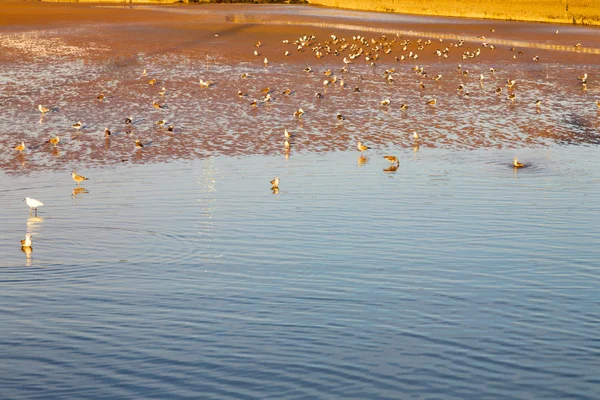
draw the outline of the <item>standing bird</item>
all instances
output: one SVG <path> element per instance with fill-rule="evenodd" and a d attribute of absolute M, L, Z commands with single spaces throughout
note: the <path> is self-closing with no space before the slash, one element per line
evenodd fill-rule
<path fill-rule="evenodd" d="M 71 125 L 71 127 L 77 130 L 78 132 L 83 126 L 83 125 L 81 121 L 78 121 L 78 122 Z"/>
<path fill-rule="evenodd" d="M 105 138 L 106 137 L 112 136 L 111 135 L 111 130 L 110 132 L 109 128 L 106 127 L 104 131 Z"/>
<path fill-rule="evenodd" d="M 86 180 L 89 180 L 89 178 L 79 175 L 75 174 L 77 173 L 73 171 L 71 175 L 72 175 L 72 179 L 77 183 L 78 186 L 82 181 Z"/>
<path fill-rule="evenodd" d="M 383 106 L 387 106 L 391 103 L 389 99 L 387 98 L 385 99 L 380 101 L 380 104 Z"/>
<path fill-rule="evenodd" d="M 298 117 L 302 116 L 305 112 L 304 113 L 303 109 L 299 108 L 295 113 L 294 111 L 294 116 L 297 117 Z"/>
<path fill-rule="evenodd" d="M 395 164 L 399 165 L 399 161 L 397 157 L 395 156 L 391 156 L 387 155 L 389 156 L 385 156 L 383 157 L 391 163 L 391 164 Z"/>
<path fill-rule="evenodd" d="M 413 131 L 412 135 L 414 140 L 419 140 L 420 136 L 419 135 L 416 131 Z"/>
<path fill-rule="evenodd" d="M 31 234 L 26 234 L 25 237 L 25 239 L 22 239 L 21 242 L 22 249 L 31 249 L 32 247 L 32 239 Z"/>
<path fill-rule="evenodd" d="M 44 114 L 50 111 L 50 109 L 41 105 L 40 103 L 38 107 L 38 108 L 41 113 Z"/>
<path fill-rule="evenodd" d="M 55 148 L 60 141 L 60 137 L 59 136 L 55 136 L 47 141 L 47 143 L 51 143 Z"/>
<path fill-rule="evenodd" d="M 516 168 L 521 168 L 525 167 L 525 165 L 519 162 L 517 158 L 515 157 L 513 160 L 513 167 Z"/>
<path fill-rule="evenodd" d="M 28 197 L 27 196 L 24 200 L 29 207 L 30 208 L 30 212 L 34 210 L 37 215 L 37 211 L 38 207 L 43 206 L 43 204 L 41 201 Z"/>
<path fill-rule="evenodd" d="M 272 189 L 278 189 L 280 179 L 278 178 L 280 177 L 276 177 L 276 178 L 270 181 L 271 185 L 272 185 Z"/>
<path fill-rule="evenodd" d="M 23 141 L 21 143 L 13 148 L 14 149 L 18 151 L 20 152 L 18 153 L 22 153 L 26 148 L 26 147 Z"/>
<path fill-rule="evenodd" d="M 361 142 L 357 142 L 357 147 L 359 151 L 364 152 L 366 150 L 370 149 L 370 147 L 365 145 Z"/>
<path fill-rule="evenodd" d="M 136 139 L 135 144 L 136 148 L 140 149 L 144 147 L 144 145 L 140 142 L 141 141 Z"/>

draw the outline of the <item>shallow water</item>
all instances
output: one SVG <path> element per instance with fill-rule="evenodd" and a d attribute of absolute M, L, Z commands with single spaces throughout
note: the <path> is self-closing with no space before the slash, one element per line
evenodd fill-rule
<path fill-rule="evenodd" d="M 71 44 L 73 31 L 66 27 L 49 48 L 66 47 L 61 58 L 39 54 L 15 68 L 9 52 L 22 52 L 23 45 L 4 53 L 1 69 L 3 110 L 0 120 L 0 255 L 0 385 L 3 398 L 488 398 L 596 398 L 600 388 L 597 370 L 600 348 L 597 335 L 600 319 L 598 217 L 600 166 L 597 154 L 599 116 L 593 101 L 598 91 L 594 84 L 583 94 L 574 76 L 600 71 L 593 57 L 585 67 L 575 53 L 570 61 L 558 62 L 556 54 L 545 54 L 551 62 L 514 64 L 491 56 L 469 63 L 470 77 L 456 72 L 457 56 L 452 62 L 424 61 L 430 75 L 423 93 L 409 63 L 381 62 L 375 67 L 351 64 L 347 87 L 322 87 L 323 70 L 341 68 L 339 59 L 289 61 L 266 68 L 250 58 L 232 62 L 224 54 L 184 45 L 164 54 L 143 51 L 124 57 L 109 39 Z M 510 77 L 519 80 L 514 104 L 493 92 Z M 247 104 L 267 85 L 273 86 L 274 102 L 253 108 Z M 296 133 L 290 153 L 283 152 L 282 130 L 286 127 Z M 44 201 L 37 216 L 27 214 L 26 195 Z M 25 233 L 33 234 L 33 253 L 22 253 L 18 244 Z M 139 76 L 143 67 L 162 81 L 152 88 Z M 175 124 L 173 136 L 153 124 L 162 117 Z M 77 194 L 70 170 L 89 177 Z M 386 154 L 399 156 L 400 168 L 389 172 Z M 386 83 L 381 74 L 386 68 L 396 67 L 394 84 Z M 477 77 L 492 65 L 499 70 L 480 85 Z M 63 135 L 57 150 L 43 142 L 56 133 Z M 362 156 L 355 148 L 357 138 L 374 147 Z M 19 156 L 10 147 L 25 139 L 29 150 Z M 57 109 L 40 120 L 39 101 Z M 472 92 L 467 100 L 455 92 L 461 82 Z M 197 78 L 215 80 L 213 87 L 199 89 Z M 513 156 L 528 164 L 525 169 L 512 169 Z M 68 127 L 79 119 L 85 122 L 80 134 Z M 107 124 L 116 133 L 107 141 L 101 133 Z M 268 182 L 277 176 L 282 180 L 276 194 Z M 244 52 L 252 53 L 254 39 L 246 38 Z M 391 107 L 379 107 L 379 99 L 392 97 Z M 154 110 L 152 100 L 164 101 L 168 108 Z M 291 115 L 300 105 L 307 113 L 299 119 Z M 141 151 L 133 147 L 135 137 L 147 143 Z M 434 95 L 439 101 L 434 109 L 424 103 Z M 280 93 L 288 85 L 296 92 L 287 98 Z M 164 98 L 156 94 L 165 81 L 168 92 Z M 246 100 L 236 98 L 238 89 L 250 92 Z M 108 97 L 100 104 L 94 97 L 102 90 Z M 315 73 L 300 73 L 310 61 Z M 430 78 L 439 72 L 445 77 L 437 84 Z M 321 102 L 313 98 L 317 90 L 326 94 Z M 334 118 L 338 111 L 347 115 L 343 123 Z M 358 96 L 350 92 L 355 84 L 363 89 Z M 415 143 L 411 131 L 418 130 L 422 138 Z M 411 104 L 406 112 L 398 109 L 400 102 Z M 134 115 L 132 128 L 122 121 Z M 543 97 L 541 110 L 532 104 Z"/>

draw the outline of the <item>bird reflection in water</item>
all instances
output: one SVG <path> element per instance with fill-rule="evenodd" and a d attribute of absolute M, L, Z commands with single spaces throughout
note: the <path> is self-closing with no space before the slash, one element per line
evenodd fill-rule
<path fill-rule="evenodd" d="M 76 197 L 76 196 L 89 193 L 89 191 L 83 187 L 77 187 L 73 189 L 72 193 L 72 197 Z"/>
<path fill-rule="evenodd" d="M 388 173 L 392 173 L 397 171 L 399 166 L 397 165 L 392 165 L 388 167 L 383 169 L 384 172 Z"/>
<path fill-rule="evenodd" d="M 32 247 L 21 247 L 21 251 L 26 254 L 26 266 L 28 266 L 28 267 L 32 265 L 32 259 L 31 255 L 33 250 Z"/>
<path fill-rule="evenodd" d="M 35 216 L 31 216 L 27 219 L 27 223 L 26 224 L 28 233 L 33 234 L 37 233 L 41 228 L 42 226 L 43 218 L 36 215 Z"/>
<path fill-rule="evenodd" d="M 55 157 L 60 157 L 60 151 L 58 147 L 53 147 L 51 151 L 51 155 Z"/>
<path fill-rule="evenodd" d="M 271 190 L 272 190 L 272 194 L 274 194 L 278 195 L 279 193 L 279 188 L 277 187 L 272 187 Z"/>
<path fill-rule="evenodd" d="M 363 166 L 364 165 L 368 162 L 368 158 L 361 154 L 358 159 L 357 161 L 357 165 L 359 166 Z"/>

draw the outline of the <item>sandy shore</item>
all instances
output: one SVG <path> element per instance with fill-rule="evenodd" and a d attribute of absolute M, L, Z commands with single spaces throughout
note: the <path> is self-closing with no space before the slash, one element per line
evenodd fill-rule
<path fill-rule="evenodd" d="M 347 151 L 355 149 L 357 139 L 376 147 L 469 149 L 544 146 L 560 143 L 596 144 L 597 140 L 599 91 L 595 76 L 600 75 L 599 30 L 538 24 L 363 13 L 304 6 L 263 5 L 96 6 L 91 4 L 4 2 L 0 23 L 3 116 L 0 123 L 1 168 L 21 173 L 50 167 L 67 168 L 72 165 L 102 165 L 121 162 L 158 162 L 215 155 L 236 156 L 279 153 Z M 297 133 L 291 152 L 284 151 L 282 134 L 284 127 Z M 154 124 L 162 118 L 175 127 L 172 134 Z M 22 156 L 11 148 L 24 140 L 29 148 Z M 56 149 L 44 142 L 57 134 L 63 137 Z M 590 76 L 585 91 L 577 77 L 585 72 Z M 40 118 L 38 103 L 55 109 Z M 69 126 L 81 120 L 85 126 L 78 134 Z M 299 51 L 297 41 L 304 36 L 312 38 Z M 415 144 L 410 133 L 419 130 L 423 139 Z M 198 86 L 199 78 L 215 82 L 207 88 Z M 135 138 L 148 145 L 141 151 L 134 146 Z M 108 126 L 115 134 L 106 140 L 102 132 Z M 126 116 L 135 117 L 131 128 L 123 123 Z M 300 118 L 292 116 L 299 107 L 307 112 Z M 266 87 L 270 87 L 272 100 L 264 101 Z M 392 105 L 382 108 L 380 101 L 389 97 Z M 513 78 L 517 83 L 513 90 L 505 86 Z M 344 113 L 346 120 L 336 120 L 336 113 Z M 360 57 L 348 59 L 363 47 Z M 101 102 L 95 99 L 101 92 L 106 98 Z M 426 103 L 436 98 L 435 107 Z M 293 94 L 282 94 L 288 87 Z M 347 72 L 341 70 L 347 60 Z"/>
<path fill-rule="evenodd" d="M 475 0 L 434 0 L 430 1 L 412 0 L 311 0 L 307 2 L 312 5 L 346 9 L 422 15 L 521 21 L 587 25 L 600 25 L 600 3 L 593 0 L 567 0 L 563 1 L 551 0 L 506 0 L 499 2 L 482 2 Z M 193 2 L 205 3 L 209 0 L 119 0 L 42 0 L 50 2 L 103 3 L 120 3 L 139 4 Z"/>

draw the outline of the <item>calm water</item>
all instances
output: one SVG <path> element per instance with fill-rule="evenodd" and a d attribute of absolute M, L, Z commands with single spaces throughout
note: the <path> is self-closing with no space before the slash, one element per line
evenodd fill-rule
<path fill-rule="evenodd" d="M 0 397 L 20 399 L 91 398 L 216 398 L 220 399 L 405 398 L 425 399 L 560 398 L 595 399 L 600 391 L 600 295 L 599 240 L 600 168 L 595 84 L 583 94 L 574 74 L 600 71 L 596 64 L 581 66 L 575 53 L 563 64 L 550 52 L 547 64 L 517 64 L 491 57 L 468 62 L 471 78 L 454 72 L 462 49 L 451 62 L 427 61 L 425 67 L 446 77 L 438 85 L 428 79 L 425 92 L 417 91 L 418 80 L 408 64 L 381 63 L 374 69 L 367 65 L 350 66 L 349 88 L 322 88 L 322 69 L 340 67 L 340 60 L 323 59 L 314 75 L 299 74 L 309 61 L 264 67 L 255 62 L 227 63 L 222 54 L 201 54 L 189 49 L 166 54 L 96 59 L 100 46 L 63 47 L 60 60 L 39 54 L 16 68 L 10 54 L 34 44 L 57 50 L 53 35 L 16 36 L 0 67 L 4 106 L 0 123 Z M 170 93 L 162 98 L 138 76 L 145 66 L 164 82 Z M 520 80 L 515 104 L 493 94 L 510 76 Z M 275 101 L 252 109 L 248 104 L 266 84 L 274 86 Z M 284 126 L 297 133 L 287 158 L 282 147 Z M 44 201 L 37 217 L 27 214 L 26 195 Z M 172 137 L 153 125 L 160 117 L 176 123 Z M 71 169 L 89 177 L 79 194 L 70 176 Z M 25 233 L 33 234 L 33 253 L 23 253 L 18 246 Z M 385 172 L 387 154 L 397 155 L 401 164 L 396 172 Z M 38 102 L 59 108 L 39 121 Z M 480 85 L 477 77 L 492 65 L 500 70 Z M 197 89 L 197 76 L 217 81 L 214 88 Z M 56 133 L 63 135 L 58 151 L 43 142 Z M 398 69 L 392 86 L 380 74 L 393 65 Z M 22 157 L 10 148 L 24 138 L 29 146 Z M 360 138 L 373 147 L 361 157 L 355 146 Z M 460 82 L 472 91 L 468 100 L 455 93 Z M 529 167 L 515 171 L 510 164 L 515 155 Z M 87 126 L 78 135 L 68 127 L 79 119 Z M 269 179 L 281 177 L 279 193 L 271 192 Z M 301 105 L 308 113 L 298 121 L 290 114 Z M 390 95 L 394 106 L 383 110 L 377 102 Z M 136 117 L 130 134 L 122 121 L 128 115 Z M 116 133 L 109 141 L 101 135 L 106 124 Z M 158 111 L 150 106 L 156 98 L 170 106 Z M 245 82 L 227 80 L 244 72 L 252 74 Z M 423 103 L 435 95 L 440 103 L 432 110 Z M 71 29 L 52 34 L 68 43 Z M 409 134 L 415 128 L 422 136 L 417 147 Z M 142 151 L 132 147 L 136 137 L 148 144 Z M 290 85 L 296 93 L 288 99 L 279 93 Z M 248 90 L 249 100 L 239 101 L 236 90 Z M 104 104 L 94 100 L 100 90 L 108 94 Z M 349 118 L 341 124 L 334 119 L 339 110 Z M 539 111 L 531 104 L 539 97 L 546 101 Z M 313 96 L 320 90 L 327 96 L 319 104 Z M 411 105 L 407 113 L 397 109 L 401 101 Z M 364 89 L 358 97 L 350 92 L 355 84 Z"/>
<path fill-rule="evenodd" d="M 0 383 L 5 397 L 24 398 L 167 398 L 204 397 L 227 398 L 308 398 L 321 397 L 398 398 L 412 394 L 427 398 L 567 398 L 594 398 L 600 385 L 597 370 L 600 347 L 597 337 L 600 305 L 597 239 L 600 166 L 594 147 L 561 147 L 531 151 L 528 160 L 536 165 L 516 173 L 505 162 L 513 154 L 501 151 L 395 151 L 404 157 L 396 174 L 384 174 L 383 152 L 372 152 L 366 164 L 358 167 L 356 152 L 299 155 L 290 157 L 215 157 L 196 161 L 90 170 L 89 193 L 73 197 L 69 173 L 37 173 L 24 177 L 1 176 L 1 219 Z M 26 206 L 18 201 L 30 194 L 46 201 L 37 218 L 27 218 Z M 29 259 L 17 248 L 23 232 L 34 233 L 34 250 Z M 272 194 L 268 182 L 275 170 L 281 179 L 279 195 Z"/>

